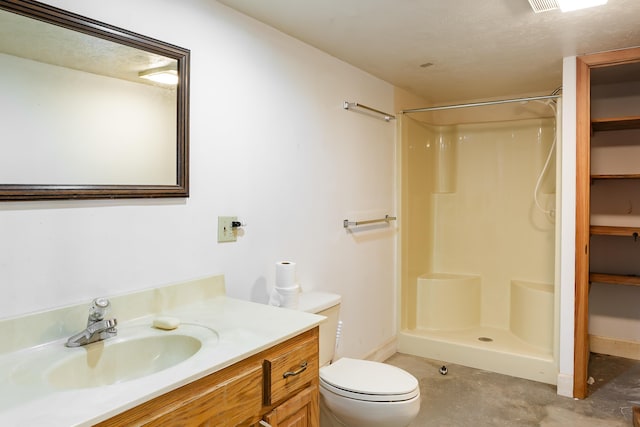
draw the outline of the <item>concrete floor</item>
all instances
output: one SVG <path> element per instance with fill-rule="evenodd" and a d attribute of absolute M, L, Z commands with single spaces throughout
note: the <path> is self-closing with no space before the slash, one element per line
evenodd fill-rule
<path fill-rule="evenodd" d="M 578 400 L 557 395 L 555 386 L 433 360 L 397 353 L 385 362 L 404 369 L 414 375 L 420 382 L 422 400 L 420 413 L 410 427 L 438 427 L 529 426 L 562 427 L 574 426 L 587 427 L 632 427 L 632 406 L 640 406 L 640 361 L 594 354 L 590 358 L 589 372 L 596 382 L 591 387 L 588 399 Z M 444 363 L 448 369 L 447 375 L 440 375 L 439 370 Z"/>

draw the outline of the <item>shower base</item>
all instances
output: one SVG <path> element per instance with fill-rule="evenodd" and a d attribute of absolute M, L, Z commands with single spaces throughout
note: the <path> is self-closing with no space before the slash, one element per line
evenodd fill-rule
<path fill-rule="evenodd" d="M 546 351 L 528 344 L 507 330 L 480 326 L 466 329 L 442 331 L 420 329 L 402 330 L 398 336 L 398 351 L 403 353 L 480 369 L 550 384 L 556 384 L 558 371 L 551 352 Z"/>

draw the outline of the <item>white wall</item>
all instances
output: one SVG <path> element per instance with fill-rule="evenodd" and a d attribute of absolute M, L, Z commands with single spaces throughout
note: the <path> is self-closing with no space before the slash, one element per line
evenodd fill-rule
<path fill-rule="evenodd" d="M 175 200 L 0 202 L 0 318 L 83 301 L 99 295 L 113 295 L 223 272 L 230 296 L 264 302 L 275 275 L 275 261 L 286 259 L 298 262 L 298 278 L 303 288 L 337 292 L 343 295 L 343 355 L 363 356 L 395 336 L 394 287 L 395 228 L 391 227 L 348 234 L 341 225 L 349 215 L 394 214 L 394 124 L 342 109 L 343 100 L 354 100 L 387 111 L 393 111 L 393 87 L 365 73 L 210 0 L 140 0 L 136 1 L 50 0 L 50 4 L 191 49 L 191 198 Z M 216 235 L 218 215 L 236 215 L 248 224 L 236 243 L 217 244 Z"/>

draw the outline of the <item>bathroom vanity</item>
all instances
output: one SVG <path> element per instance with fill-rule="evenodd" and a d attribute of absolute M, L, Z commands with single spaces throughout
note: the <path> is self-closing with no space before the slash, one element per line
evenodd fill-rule
<path fill-rule="evenodd" d="M 318 327 L 308 331 L 219 371 L 142 404 L 96 425 L 101 427 L 126 425 L 163 426 L 199 426 L 203 425 L 220 426 L 255 425 L 262 419 L 273 427 L 296 426 L 317 426 L 319 414 L 318 397 Z"/>
<path fill-rule="evenodd" d="M 85 327 L 89 303 L 34 314 L 0 321 L 0 425 L 23 426 L 45 425 L 50 426 L 167 426 L 317 426 L 319 422 L 318 386 L 318 328 L 323 316 L 226 297 L 223 276 L 214 276 L 178 284 L 119 296 L 110 296 L 112 311 L 109 316 L 117 319 L 117 336 L 75 348 L 65 347 L 66 340 Z M 153 327 L 159 316 L 175 319 L 178 326 L 169 330 Z"/>

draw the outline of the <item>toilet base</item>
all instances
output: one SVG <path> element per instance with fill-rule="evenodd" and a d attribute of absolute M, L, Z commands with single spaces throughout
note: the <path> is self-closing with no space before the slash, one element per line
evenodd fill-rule
<path fill-rule="evenodd" d="M 320 394 L 320 427 L 406 427 L 417 417 L 420 407 L 420 394 L 410 400 L 395 402 L 366 402 L 337 396 L 321 387 Z"/>
<path fill-rule="evenodd" d="M 330 412 L 326 407 L 326 405 L 322 403 L 322 399 L 321 398 L 320 409 L 320 422 L 319 427 L 347 427 L 338 420 Z"/>

